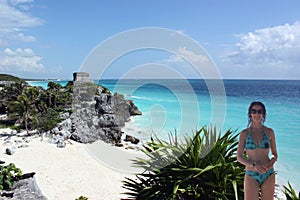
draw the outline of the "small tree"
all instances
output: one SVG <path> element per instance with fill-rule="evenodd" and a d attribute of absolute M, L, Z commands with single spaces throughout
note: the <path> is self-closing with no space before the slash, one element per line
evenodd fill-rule
<path fill-rule="evenodd" d="M 58 123 L 62 121 L 59 116 L 59 112 L 64 112 L 70 110 L 71 104 L 71 95 L 72 90 L 70 90 L 71 86 L 65 88 L 58 84 L 51 81 L 48 85 L 49 89 L 45 90 L 41 87 L 34 87 L 22 84 L 14 84 L 9 87 L 6 87 L 4 90 L 0 91 L 0 97 L 5 97 L 5 109 L 8 111 L 10 119 L 19 123 L 21 123 L 21 128 L 26 128 L 27 134 L 31 130 L 36 128 L 40 131 L 47 131 L 55 127 Z"/>
<path fill-rule="evenodd" d="M 24 126 L 27 132 L 28 133 L 29 133 L 29 129 L 37 127 L 39 123 L 38 116 L 38 110 L 36 106 L 37 99 L 39 98 L 40 93 L 37 89 L 36 87 L 26 87 L 28 88 L 24 88 L 22 94 L 18 95 L 16 100 L 12 102 L 10 102 L 9 107 L 10 115 L 14 116 L 15 117 L 19 117 L 19 122 L 23 123 Z"/>

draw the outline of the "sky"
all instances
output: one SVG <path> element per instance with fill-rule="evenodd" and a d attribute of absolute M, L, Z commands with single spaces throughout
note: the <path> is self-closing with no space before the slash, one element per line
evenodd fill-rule
<path fill-rule="evenodd" d="M 74 72 L 87 70 L 90 57 L 99 47 L 101 53 L 93 64 L 102 69 L 92 68 L 100 71 L 101 78 L 120 78 L 133 71 L 136 78 L 140 77 L 144 74 L 161 75 L 168 76 L 168 69 L 175 71 L 181 76 L 189 78 L 206 77 L 205 73 L 200 75 L 193 67 L 193 61 L 204 57 L 209 59 L 220 77 L 226 79 L 300 79 L 300 0 L 281 1 L 277 0 L 253 0 L 249 1 L 229 0 L 225 1 L 183 0 L 78 0 L 0 0 L 0 73 L 9 74 L 23 78 L 49 78 L 72 79 Z M 173 51 L 168 51 L 167 45 L 171 43 L 182 42 L 171 37 L 171 42 L 167 44 L 164 31 L 194 42 L 201 47 L 203 51 L 201 55 L 183 42 L 178 48 Z M 111 60 L 104 56 L 112 52 L 120 52 Z M 157 30 L 162 34 L 151 33 L 150 29 Z M 140 33 L 144 29 L 148 34 Z M 154 68 L 146 68 L 154 64 Z M 153 48 L 146 48 L 153 44 Z M 102 60 L 106 59 L 109 64 Z"/>

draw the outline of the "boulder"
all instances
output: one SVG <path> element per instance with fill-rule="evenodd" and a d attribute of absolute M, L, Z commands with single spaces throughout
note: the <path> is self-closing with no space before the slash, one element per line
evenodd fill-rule
<path fill-rule="evenodd" d="M 35 173 L 34 172 L 32 173 L 24 174 L 19 180 L 15 181 L 13 186 L 11 189 L 7 190 L 1 190 L 0 193 L 0 200 L 47 200 L 47 199 L 41 192 L 38 186 L 34 177 L 33 177 Z"/>
<path fill-rule="evenodd" d="M 132 100 L 128 100 L 127 102 L 129 105 L 129 112 L 131 116 L 138 115 L 142 115 L 142 112 L 137 108 L 139 107 L 135 106 Z"/>
<path fill-rule="evenodd" d="M 7 155 L 13 155 L 15 152 L 16 151 L 12 148 L 6 148 L 6 150 L 5 151 Z"/>
<path fill-rule="evenodd" d="M 141 141 L 139 139 L 135 137 L 130 135 L 126 135 L 124 141 L 129 142 L 131 142 L 133 144 L 137 144 Z"/>

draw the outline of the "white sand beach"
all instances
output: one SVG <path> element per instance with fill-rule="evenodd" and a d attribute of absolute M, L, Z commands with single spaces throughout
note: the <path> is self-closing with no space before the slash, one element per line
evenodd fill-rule
<path fill-rule="evenodd" d="M 102 163 L 86 149 L 86 144 L 82 144 L 72 141 L 69 142 L 65 148 L 57 148 L 55 144 L 49 143 L 47 138 L 42 139 L 40 136 L 34 136 L 26 138 L 29 141 L 21 143 L 28 145 L 28 147 L 16 148 L 14 155 L 8 155 L 5 153 L 5 149 L 13 144 L 6 144 L 5 141 L 9 136 L 4 133 L 11 133 L 11 129 L 0 129 L 0 160 L 5 161 L 5 164 L 13 163 L 25 173 L 36 172 L 35 177 L 38 185 L 41 190 L 42 194 L 50 200 L 74 200 L 79 197 L 82 196 L 88 197 L 89 200 L 99 200 L 103 199 L 108 200 L 114 200 L 127 197 L 123 194 L 120 194 L 125 191 L 122 187 L 122 180 L 125 180 L 124 177 L 134 177 L 133 173 L 125 173 L 114 169 Z M 22 140 L 22 133 L 12 136 L 12 138 L 16 145 L 20 145 L 20 143 L 16 142 Z M 118 148 L 102 142 L 104 149 L 114 149 Z M 108 153 L 102 151 L 102 154 L 108 155 Z"/>
<path fill-rule="evenodd" d="M 13 163 L 25 173 L 36 172 L 34 176 L 43 195 L 50 200 L 74 200 L 81 196 L 88 197 L 89 200 L 109 200 L 126 199 L 126 195 L 122 194 L 125 190 L 122 186 L 122 181 L 127 177 L 134 178 L 134 173 L 139 172 L 140 169 L 132 168 L 130 159 L 143 156 L 142 152 L 132 149 L 128 149 L 115 147 L 101 141 L 98 141 L 92 144 L 82 144 L 70 140 L 65 148 L 57 148 L 56 145 L 48 142 L 48 138 L 43 138 L 39 136 L 23 137 L 25 132 L 12 136 L 10 141 L 14 141 L 15 147 L 15 152 L 12 156 L 5 153 L 6 148 L 12 146 L 12 144 L 7 144 L 7 140 L 12 130 L 7 128 L 5 129 L 0 129 L 0 160 L 5 162 L 5 164 Z M 277 187 L 276 192 L 277 199 L 285 199 L 282 189 Z M 128 131 L 134 132 L 135 128 L 130 125 L 125 128 L 125 132 Z M 26 147 L 16 148 L 22 145 L 29 145 Z"/>

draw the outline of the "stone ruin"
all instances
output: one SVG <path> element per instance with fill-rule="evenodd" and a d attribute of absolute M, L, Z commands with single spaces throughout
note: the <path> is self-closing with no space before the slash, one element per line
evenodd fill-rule
<path fill-rule="evenodd" d="M 90 80 L 89 75 L 89 73 L 83 72 L 74 72 L 73 75 L 73 82 L 92 82 L 92 80 Z"/>

